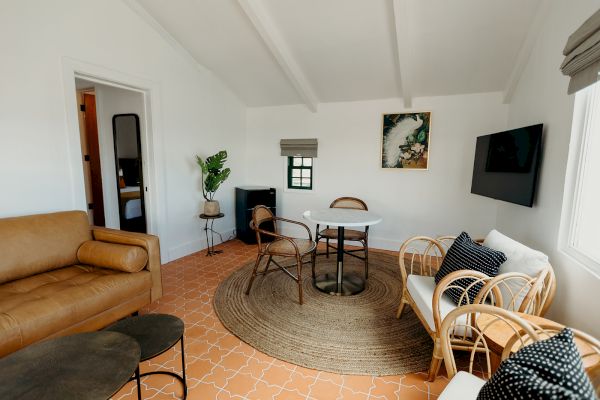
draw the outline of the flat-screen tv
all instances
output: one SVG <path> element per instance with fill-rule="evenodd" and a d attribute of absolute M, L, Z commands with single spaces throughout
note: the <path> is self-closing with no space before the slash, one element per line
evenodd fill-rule
<path fill-rule="evenodd" d="M 471 189 L 472 193 L 525 206 L 532 207 L 535 193 L 541 154 L 542 124 L 529 126 L 483 136 L 477 138 Z"/>

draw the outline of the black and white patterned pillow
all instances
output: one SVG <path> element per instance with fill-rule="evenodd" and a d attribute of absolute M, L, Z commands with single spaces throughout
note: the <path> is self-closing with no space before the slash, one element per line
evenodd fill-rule
<path fill-rule="evenodd" d="M 565 329 L 553 337 L 533 343 L 523 348 L 501 363 L 498 369 L 480 390 L 477 400 L 514 399 L 596 399 L 593 386 L 584 370 L 582 361 L 573 338 L 573 333 L 569 328 Z"/>
<path fill-rule="evenodd" d="M 466 232 L 462 232 L 456 239 L 452 245 L 448 250 L 439 270 L 435 276 L 435 283 L 437 284 L 447 275 L 453 272 L 461 270 L 473 270 L 481 272 L 491 277 L 497 276 L 500 265 L 506 261 L 506 257 L 503 253 L 478 244 L 472 240 Z M 469 287 L 474 281 L 468 278 L 463 278 L 452 283 L 462 288 L 450 288 L 445 291 L 457 305 L 462 305 L 467 304 L 467 299 L 463 298 L 461 303 L 461 297 L 465 289 Z M 468 303 L 471 305 L 484 284 L 478 283 L 469 288 L 468 293 Z"/>

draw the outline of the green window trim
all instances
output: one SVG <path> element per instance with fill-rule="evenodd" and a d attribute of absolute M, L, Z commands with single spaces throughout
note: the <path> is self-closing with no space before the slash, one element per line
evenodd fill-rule
<path fill-rule="evenodd" d="M 287 185 L 288 189 L 312 190 L 313 184 L 313 161 L 312 157 L 290 156 L 288 157 L 287 180 Z"/>

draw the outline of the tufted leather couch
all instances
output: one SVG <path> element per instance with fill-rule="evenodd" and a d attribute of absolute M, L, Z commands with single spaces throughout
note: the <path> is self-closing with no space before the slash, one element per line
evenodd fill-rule
<path fill-rule="evenodd" d="M 0 219 L 0 356 L 6 355 L 30 344 L 43 339 L 99 329 L 134 312 L 162 295 L 159 242 L 155 236 L 103 228 L 90 227 L 86 213 L 82 211 L 68 211 L 55 213 Z"/>

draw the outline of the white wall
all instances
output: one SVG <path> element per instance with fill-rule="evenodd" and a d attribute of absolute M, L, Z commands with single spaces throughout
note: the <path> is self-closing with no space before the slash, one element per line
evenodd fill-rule
<path fill-rule="evenodd" d="M 549 254 L 558 277 L 558 292 L 550 312 L 551 317 L 600 337 L 600 314 L 597 309 L 600 302 L 600 279 L 558 250 L 558 241 L 563 194 L 573 115 L 574 96 L 567 96 L 568 78 L 561 75 L 559 68 L 563 58 L 562 51 L 568 36 L 598 9 L 598 0 L 583 0 L 575 2 L 552 0 L 549 13 L 537 43 L 517 87 L 509 108 L 509 128 L 542 122 L 545 126 L 544 139 L 544 157 L 536 202 L 533 209 L 499 202 L 497 220 L 499 229 L 510 236 Z"/>
<path fill-rule="evenodd" d="M 112 119 L 115 114 L 132 113 L 139 115 L 141 135 L 142 139 L 146 130 L 145 124 L 144 99 L 141 93 L 103 85 L 95 84 L 98 131 L 98 136 L 100 148 L 101 168 L 103 184 L 103 196 L 106 227 L 120 229 L 119 206 L 116 181 L 116 173 Z M 145 161 L 144 154 L 141 155 Z M 137 148 L 134 153 L 137 154 Z"/>
<path fill-rule="evenodd" d="M 476 237 L 486 234 L 496 223 L 496 201 L 470 194 L 470 187 L 476 136 L 506 129 L 507 111 L 499 93 L 423 98 L 414 98 L 414 111 L 432 111 L 429 165 L 429 171 L 380 169 L 382 114 L 404 112 L 401 101 L 395 99 L 321 104 L 317 113 L 311 113 L 302 106 L 251 108 L 247 109 L 247 163 L 246 180 L 248 184 L 269 186 L 278 188 L 278 213 L 292 219 L 302 219 L 302 212 L 310 208 L 327 208 L 332 200 L 341 196 L 354 196 L 363 199 L 371 210 L 383 216 L 384 222 L 371 228 L 370 241 L 374 247 L 397 250 L 404 239 L 417 234 L 435 235 L 457 234 L 464 229 Z M 279 142 L 280 138 L 307 138 L 318 137 L 319 146 L 314 168 L 314 191 L 310 193 L 285 192 L 283 188 L 286 171 L 284 157 L 280 157 Z"/>
<path fill-rule="evenodd" d="M 231 92 L 209 72 L 191 64 L 121 1 L 59 0 L 49 2 L 13 0 L 3 0 L 0 6 L 0 47 L 2 54 L 0 75 L 0 217 L 81 208 L 84 188 L 72 183 L 72 158 L 68 148 L 70 141 L 66 115 L 66 99 L 74 94 L 65 92 L 62 73 L 66 57 L 134 78 L 152 82 L 158 87 L 159 98 L 153 101 L 161 107 L 153 110 L 159 123 L 153 127 L 159 140 L 155 145 L 161 156 L 161 179 L 156 182 L 157 190 L 164 194 L 165 215 L 161 217 L 161 248 L 164 262 L 202 248 L 201 224 L 197 217 L 201 208 L 199 173 L 194 161 L 194 154 L 208 155 L 225 148 L 230 154 L 231 178 L 217 195 L 228 217 L 214 224 L 220 231 L 228 231 L 234 227 L 232 187 L 242 182 L 245 141 L 245 108 Z"/>

